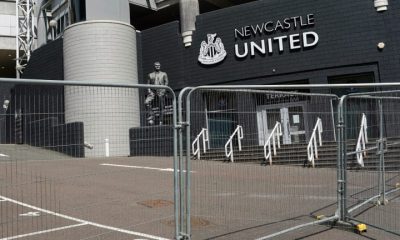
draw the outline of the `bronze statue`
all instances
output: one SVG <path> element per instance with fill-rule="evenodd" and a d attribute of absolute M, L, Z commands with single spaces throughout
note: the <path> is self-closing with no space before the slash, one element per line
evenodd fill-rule
<path fill-rule="evenodd" d="M 163 113 L 165 105 L 166 89 L 150 89 L 150 87 L 147 91 L 147 95 L 145 100 L 145 104 L 146 108 L 149 113 L 149 115 L 147 118 L 148 123 L 152 126 L 155 122 L 155 115 L 152 108 L 153 108 L 153 103 L 156 97 L 157 97 L 159 110 L 160 113 L 159 118 L 159 124 L 162 125 L 163 123 Z M 168 84 L 168 77 L 166 73 L 162 71 L 161 70 L 161 65 L 159 62 L 155 62 L 154 65 L 154 71 L 148 74 L 147 79 L 147 84 L 152 85 L 162 85 L 167 86 Z"/>

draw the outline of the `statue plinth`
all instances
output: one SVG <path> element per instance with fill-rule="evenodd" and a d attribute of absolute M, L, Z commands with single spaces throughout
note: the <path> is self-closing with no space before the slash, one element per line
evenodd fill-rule
<path fill-rule="evenodd" d="M 129 132 L 130 146 L 130 156 L 173 156 L 173 125 L 153 125 L 155 126 L 150 126 L 130 128 Z"/>

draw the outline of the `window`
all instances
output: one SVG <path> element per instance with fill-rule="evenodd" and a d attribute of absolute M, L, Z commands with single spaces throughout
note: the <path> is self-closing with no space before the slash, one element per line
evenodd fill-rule
<path fill-rule="evenodd" d="M 59 18 L 57 21 L 56 34 L 57 38 L 58 37 L 61 31 L 61 21 Z"/>
<path fill-rule="evenodd" d="M 69 16 L 68 12 L 64 15 L 65 22 L 65 26 L 66 28 L 69 24 Z"/>
<path fill-rule="evenodd" d="M 83 21 L 87 20 L 86 19 L 86 7 L 85 0 L 73 0 L 71 1 L 71 5 L 72 11 L 71 9 L 71 14 L 70 19 L 71 17 L 71 23 L 75 23 Z"/>
<path fill-rule="evenodd" d="M 374 72 L 366 72 L 368 73 L 363 73 L 351 74 L 334 76 L 328 77 L 328 83 L 331 84 L 341 84 L 362 83 L 374 83 L 375 79 Z M 363 92 L 367 92 L 374 91 L 374 88 L 356 88 L 352 87 L 352 88 L 331 89 L 331 93 L 335 94 L 339 96 L 340 96 L 352 93 Z"/>
<path fill-rule="evenodd" d="M 56 37 L 60 37 L 63 33 L 66 27 L 68 26 L 69 22 L 69 18 L 68 13 L 66 13 L 64 14 L 58 18 L 57 22 Z"/>
<path fill-rule="evenodd" d="M 357 139 L 359 132 L 360 125 L 362 113 L 372 113 L 377 112 L 377 105 L 373 102 L 360 99 L 353 99 L 347 100 L 346 129 L 348 139 Z M 328 77 L 328 84 L 340 84 L 363 83 L 374 83 L 375 79 L 374 72 L 363 73 L 342 75 Z M 341 96 L 353 93 L 358 93 L 375 91 L 375 88 L 360 88 L 353 87 L 349 88 L 335 88 L 331 89 L 331 93 Z M 378 120 L 376 114 L 369 114 L 368 124 L 371 126 L 375 126 Z M 378 134 L 373 132 L 377 128 L 369 128 L 369 137 Z"/>

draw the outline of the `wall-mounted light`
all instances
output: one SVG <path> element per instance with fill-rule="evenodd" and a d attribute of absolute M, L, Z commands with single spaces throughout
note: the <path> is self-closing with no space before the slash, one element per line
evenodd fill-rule
<path fill-rule="evenodd" d="M 377 12 L 382 12 L 387 10 L 388 6 L 388 0 L 374 0 L 374 5 L 376 9 Z"/>
<path fill-rule="evenodd" d="M 53 19 L 49 21 L 49 25 L 50 27 L 52 40 L 56 39 L 55 38 L 55 30 L 57 27 L 57 21 Z"/>
<path fill-rule="evenodd" d="M 9 104 L 9 100 L 5 99 L 7 100 L 4 100 L 3 107 L 6 111 L 7 111 Z"/>
<path fill-rule="evenodd" d="M 54 20 L 50 20 L 49 22 L 49 26 L 53 28 L 57 26 L 57 21 L 53 19 Z"/>
<path fill-rule="evenodd" d="M 384 42 L 380 42 L 377 44 L 377 48 L 380 50 L 383 50 L 385 47 L 385 43 Z"/>

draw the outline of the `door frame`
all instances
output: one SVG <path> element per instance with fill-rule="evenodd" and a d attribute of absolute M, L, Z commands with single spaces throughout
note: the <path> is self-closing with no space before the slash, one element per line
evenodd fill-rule
<path fill-rule="evenodd" d="M 298 106 L 302 107 L 303 111 L 303 113 L 308 110 L 307 109 L 307 102 L 305 101 L 298 101 L 300 102 L 280 103 L 276 104 L 260 105 L 256 106 L 257 120 L 258 138 L 258 142 L 260 146 L 263 146 L 265 142 L 265 136 L 269 136 L 269 129 L 270 129 L 266 120 L 263 116 L 267 116 L 266 111 L 266 110 L 273 109 L 280 109 L 280 114 L 282 113 L 281 109 L 285 108 L 294 107 L 298 107 Z M 307 137 L 306 133 L 308 128 L 308 122 L 307 115 L 303 114 L 304 122 L 304 135 Z M 290 132 L 291 131 L 287 131 L 285 132 L 289 135 L 285 137 L 291 137 Z M 283 135 L 285 131 L 282 129 Z M 285 144 L 289 144 L 291 143 L 287 143 Z M 284 127 L 283 125 L 282 128 Z"/>

